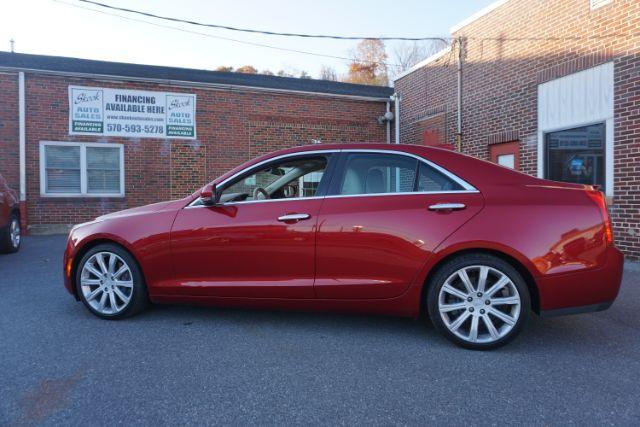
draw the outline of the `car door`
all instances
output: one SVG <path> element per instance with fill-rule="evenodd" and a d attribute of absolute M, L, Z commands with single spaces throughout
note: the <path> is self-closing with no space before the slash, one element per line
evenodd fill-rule
<path fill-rule="evenodd" d="M 397 297 L 405 292 L 438 244 L 480 210 L 483 205 L 482 195 L 470 185 L 438 166 L 416 157 L 402 152 L 343 151 L 330 189 L 321 209 L 318 225 L 315 291 L 318 298 L 335 299 L 368 299 Z"/>
<path fill-rule="evenodd" d="M 219 185 L 221 204 L 216 206 L 206 206 L 196 203 L 181 210 L 175 220 L 171 235 L 173 268 L 177 287 L 172 291 L 185 295 L 198 295 L 224 297 L 270 298 L 314 298 L 313 283 L 314 279 L 316 226 L 326 182 L 328 182 L 331 153 L 292 155 L 259 165 Z"/>

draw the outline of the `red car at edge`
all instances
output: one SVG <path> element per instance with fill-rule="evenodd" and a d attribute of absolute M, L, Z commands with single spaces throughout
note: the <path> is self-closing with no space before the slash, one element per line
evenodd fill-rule
<path fill-rule="evenodd" d="M 66 289 L 98 317 L 116 319 L 136 314 L 150 302 L 192 303 L 257 308 L 329 310 L 417 317 L 425 313 L 444 336 L 459 345 L 474 349 L 490 349 L 506 344 L 521 331 L 531 311 L 544 316 L 602 310 L 610 306 L 618 294 L 623 268 L 623 254 L 615 247 L 604 195 L 590 186 L 542 180 L 491 163 L 446 150 L 418 146 L 375 144 L 322 144 L 273 152 L 237 167 L 188 197 L 113 213 L 74 227 L 70 233 L 64 257 L 64 278 Z"/>
<path fill-rule="evenodd" d="M 13 253 L 19 250 L 21 242 L 20 214 L 18 196 L 17 192 L 9 187 L 4 177 L 0 173 L 0 253 Z"/>

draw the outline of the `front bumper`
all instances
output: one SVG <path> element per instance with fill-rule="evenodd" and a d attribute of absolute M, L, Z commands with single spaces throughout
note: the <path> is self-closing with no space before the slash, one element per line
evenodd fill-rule
<path fill-rule="evenodd" d="M 77 299 L 78 299 L 73 283 L 74 282 L 72 278 L 73 272 L 73 262 L 74 244 L 71 236 L 73 229 L 68 237 L 63 258 L 63 275 L 64 285 L 68 292 L 72 295 Z"/>

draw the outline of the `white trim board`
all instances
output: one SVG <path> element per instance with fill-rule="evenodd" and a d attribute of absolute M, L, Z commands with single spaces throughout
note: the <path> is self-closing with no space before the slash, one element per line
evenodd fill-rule
<path fill-rule="evenodd" d="M 510 0 L 499 0 L 482 9 L 476 13 L 455 25 L 450 28 L 450 34 L 457 32 L 465 26 L 486 15 L 508 2 Z M 434 61 L 451 51 L 451 47 L 449 46 L 431 56 L 416 64 L 407 70 L 394 77 L 394 82 L 399 80 L 404 77 Z"/>
<path fill-rule="evenodd" d="M 605 123 L 605 194 L 609 197 L 613 197 L 614 193 L 614 68 L 613 61 L 595 67 L 565 76 L 542 84 L 538 86 L 537 111 L 538 127 L 537 174 L 540 178 L 544 177 L 545 162 L 544 147 L 546 133 L 601 123 Z"/>
<path fill-rule="evenodd" d="M 450 33 L 454 33 L 473 22 L 486 15 L 508 2 L 510 0 L 499 0 L 491 4 L 490 4 L 474 14 L 455 25 L 450 28 Z"/>
<path fill-rule="evenodd" d="M 394 77 L 394 82 L 419 69 L 440 58 L 451 51 L 451 46 L 448 46 L 438 52 L 423 60 L 406 70 Z"/>

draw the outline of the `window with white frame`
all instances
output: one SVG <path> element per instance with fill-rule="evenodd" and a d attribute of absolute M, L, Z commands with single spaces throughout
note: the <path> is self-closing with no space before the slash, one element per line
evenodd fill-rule
<path fill-rule="evenodd" d="M 122 144 L 92 143 L 57 142 L 42 141 L 40 145 L 40 160 L 41 194 L 48 196 L 118 197 L 124 195 L 124 163 L 123 148 Z"/>
<path fill-rule="evenodd" d="M 606 5 L 610 4 L 614 0 L 590 0 L 590 6 L 591 10 L 594 10 Z"/>
<path fill-rule="evenodd" d="M 604 64 L 546 82 L 538 86 L 538 177 L 600 185 L 608 197 L 614 197 L 614 65 L 612 61 Z"/>
<path fill-rule="evenodd" d="M 605 189 L 605 155 L 606 133 L 605 124 L 601 123 L 577 128 L 545 133 L 545 151 L 546 156 L 545 163 L 546 167 L 545 178 L 553 180 L 599 186 L 600 188 Z"/>

